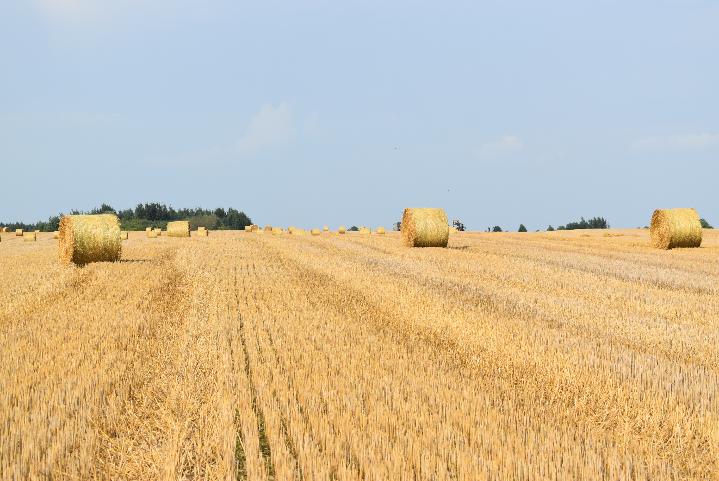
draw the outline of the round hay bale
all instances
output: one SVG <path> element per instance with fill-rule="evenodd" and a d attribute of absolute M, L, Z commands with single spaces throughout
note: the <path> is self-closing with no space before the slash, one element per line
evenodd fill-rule
<path fill-rule="evenodd" d="M 120 223 L 118 217 L 113 214 L 101 214 L 99 215 L 71 215 L 63 216 L 60 221 L 59 240 L 59 257 L 61 262 L 82 265 L 93 262 L 108 262 L 120 260 L 122 245 L 120 234 Z"/>
<path fill-rule="evenodd" d="M 446 247 L 448 242 L 449 234 L 447 215 L 443 209 L 439 208 L 406 208 L 404 211 L 401 224 L 401 230 L 404 240 L 405 245 L 411 247 Z"/>
<path fill-rule="evenodd" d="M 377 235 L 384 235 L 386 232 L 384 227 L 380 226 L 381 227 L 377 227 L 375 231 Z"/>
<path fill-rule="evenodd" d="M 246 232 L 250 232 L 252 231 L 252 227 L 251 225 L 248 225 L 244 226 L 244 231 Z"/>
<path fill-rule="evenodd" d="M 250 229 L 252 232 L 256 232 L 259 228 L 257 225 L 253 224 L 250 227 L 252 228 Z"/>
<path fill-rule="evenodd" d="M 24 233 L 23 234 L 23 240 L 27 242 L 35 242 L 37 239 L 37 232 L 26 232 Z"/>
<path fill-rule="evenodd" d="M 208 237 L 208 235 L 209 231 L 205 229 L 199 229 L 196 231 L 196 235 L 200 237 Z"/>
<path fill-rule="evenodd" d="M 53 233 L 53 239 L 58 239 L 59 237 L 59 233 L 60 232 L 56 231 L 54 232 Z"/>
<path fill-rule="evenodd" d="M 270 225 L 265 225 L 264 230 L 267 233 L 271 233 L 272 229 L 272 226 Z"/>
<path fill-rule="evenodd" d="M 23 235 L 23 229 L 16 229 L 15 232 L 15 236 L 22 237 Z"/>
<path fill-rule="evenodd" d="M 654 247 L 661 249 L 670 249 L 680 247 L 700 247 L 702 240 L 702 229 L 699 215 L 695 209 L 691 208 L 677 208 L 673 209 L 658 209 L 654 211 L 651 221 L 650 234 L 651 242 Z"/>
<path fill-rule="evenodd" d="M 0 232 L 5 233 L 7 232 L 7 227 L 0 227 Z"/>
<path fill-rule="evenodd" d="M 167 237 L 190 237 L 190 226 L 189 221 L 173 221 L 167 223 Z"/>
<path fill-rule="evenodd" d="M 329 226 L 325 225 L 324 225 L 322 229 L 323 232 L 329 232 Z"/>
<path fill-rule="evenodd" d="M 359 234 L 363 236 L 370 235 L 371 231 L 369 228 L 362 226 L 359 230 Z"/>
<path fill-rule="evenodd" d="M 155 229 L 146 232 L 146 236 L 149 238 L 156 238 L 158 237 L 158 233 Z"/>
<path fill-rule="evenodd" d="M 155 232 L 156 236 L 159 237 L 162 235 L 162 229 L 160 228 L 155 228 L 154 227 L 153 232 Z"/>
<path fill-rule="evenodd" d="M 273 227 L 271 232 L 272 232 L 273 235 L 280 235 L 284 232 L 282 228 L 278 227 Z"/>
<path fill-rule="evenodd" d="M 344 225 L 340 225 L 338 229 L 338 234 L 345 234 L 346 232 L 346 227 Z"/>
<path fill-rule="evenodd" d="M 121 231 L 120 234 L 120 239 L 123 240 L 128 240 L 129 236 L 127 231 Z"/>
<path fill-rule="evenodd" d="M 321 233 L 321 231 L 320 230 L 315 228 L 311 230 L 311 235 L 315 236 L 319 236 Z"/>

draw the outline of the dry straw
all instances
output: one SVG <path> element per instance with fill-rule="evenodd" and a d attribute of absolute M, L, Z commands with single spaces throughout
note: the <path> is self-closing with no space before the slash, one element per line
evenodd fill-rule
<path fill-rule="evenodd" d="M 148 238 L 157 238 L 158 236 L 158 232 L 155 230 L 149 230 L 151 231 L 147 231 L 146 234 Z"/>
<path fill-rule="evenodd" d="M 59 233 L 60 232 L 56 231 L 54 232 L 53 233 L 53 239 L 58 239 L 59 237 Z"/>
<path fill-rule="evenodd" d="M 23 240 L 27 242 L 35 242 L 37 239 L 37 232 L 26 232 L 24 233 L 23 234 Z"/>
<path fill-rule="evenodd" d="M 377 227 L 375 231 L 377 235 L 384 235 L 386 232 L 384 227 L 380 226 L 381 227 Z"/>
<path fill-rule="evenodd" d="M 699 216 L 696 210 L 692 208 L 677 208 L 673 209 L 661 209 L 655 210 L 652 216 L 650 234 L 652 246 L 661 249 L 670 249 L 678 247 L 700 247 L 702 240 L 702 228 Z"/>
<path fill-rule="evenodd" d="M 270 225 L 265 225 L 264 230 L 267 233 L 271 233 L 272 231 L 272 226 Z"/>
<path fill-rule="evenodd" d="M 346 227 L 344 225 L 340 225 L 342 226 L 339 226 L 338 231 L 339 234 L 345 234 L 346 232 Z"/>
<path fill-rule="evenodd" d="M 329 232 L 329 226 L 325 225 L 324 225 L 322 229 L 323 232 Z"/>
<path fill-rule="evenodd" d="M 369 228 L 362 226 L 359 230 L 359 234 L 364 236 L 366 235 L 370 235 L 371 231 Z"/>
<path fill-rule="evenodd" d="M 315 236 L 319 236 L 321 234 L 320 230 L 315 228 L 311 230 L 311 235 Z"/>
<path fill-rule="evenodd" d="M 251 231 L 255 232 L 259 230 L 259 226 L 254 224 L 252 224 L 251 227 Z"/>
<path fill-rule="evenodd" d="M 247 225 L 244 227 L 244 231 L 246 232 L 250 232 L 252 231 L 252 227 L 251 225 Z"/>
<path fill-rule="evenodd" d="M 123 240 L 128 240 L 129 236 L 127 231 L 121 231 L 120 234 L 120 239 Z"/>
<path fill-rule="evenodd" d="M 175 221 L 167 223 L 167 237 L 190 237 L 190 226 L 189 221 Z"/>
<path fill-rule="evenodd" d="M 158 237 L 160 237 L 162 234 L 162 229 L 160 228 L 154 228 L 153 231 L 156 235 Z"/>
<path fill-rule="evenodd" d="M 196 230 L 196 235 L 202 237 L 207 237 L 208 235 L 208 230 L 207 230 L 204 228 L 198 228 L 197 232 Z"/>
<path fill-rule="evenodd" d="M 16 229 L 15 231 L 15 235 L 19 237 L 23 236 L 23 229 Z"/>
<path fill-rule="evenodd" d="M 401 228 L 405 245 L 411 247 L 446 247 L 448 242 L 449 235 L 448 222 L 447 216 L 444 210 L 440 208 L 406 208 L 403 214 Z"/>
<path fill-rule="evenodd" d="M 59 241 L 59 257 L 62 262 L 82 265 L 93 262 L 116 261 L 120 259 L 122 247 L 120 236 L 120 223 L 118 217 L 112 214 L 102 214 L 98 215 L 73 215 L 63 216 L 60 222 Z"/>
<path fill-rule="evenodd" d="M 273 227 L 272 230 L 272 234 L 275 235 L 279 235 L 283 234 L 283 229 L 280 227 Z"/>

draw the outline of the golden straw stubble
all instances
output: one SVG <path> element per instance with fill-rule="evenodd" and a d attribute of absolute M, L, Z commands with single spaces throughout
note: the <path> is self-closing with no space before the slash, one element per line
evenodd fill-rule
<path fill-rule="evenodd" d="M 190 226 L 189 221 L 173 221 L 167 223 L 167 237 L 190 237 Z"/>
<path fill-rule="evenodd" d="M 446 247 L 448 242 L 449 234 L 448 219 L 444 210 L 440 208 L 406 208 L 403 214 L 401 226 L 401 230 L 404 240 L 405 245 L 411 247 Z"/>
<path fill-rule="evenodd" d="M 700 247 L 702 240 L 702 229 L 699 215 L 695 209 L 691 208 L 675 208 L 673 209 L 658 209 L 654 211 L 651 221 L 650 236 L 653 247 L 661 249 L 668 249 L 684 247 Z"/>
<path fill-rule="evenodd" d="M 66 215 L 61 218 L 60 224 L 58 250 L 61 262 L 82 265 L 93 262 L 110 262 L 120 260 L 122 245 L 120 234 L 120 222 L 117 216 L 112 214 L 100 214 L 98 215 Z"/>

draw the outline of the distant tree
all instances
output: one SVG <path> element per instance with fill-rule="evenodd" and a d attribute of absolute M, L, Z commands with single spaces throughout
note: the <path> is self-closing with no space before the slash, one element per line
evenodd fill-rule
<path fill-rule="evenodd" d="M 501 227 L 499 226 L 495 226 L 492 228 L 492 232 L 503 232 Z"/>
<path fill-rule="evenodd" d="M 713 226 L 708 223 L 708 221 L 703 218 L 701 218 L 700 221 L 702 228 L 709 229 L 713 229 Z"/>
<path fill-rule="evenodd" d="M 465 225 L 458 219 L 456 219 L 452 221 L 452 226 L 454 227 L 459 231 L 465 231 Z"/>
<path fill-rule="evenodd" d="M 606 220 L 602 217 L 597 217 L 586 220 L 582 217 L 580 221 L 576 222 L 570 222 L 565 225 L 567 226 L 559 226 L 556 230 L 567 230 L 590 229 L 608 229 L 609 225 Z"/>
<path fill-rule="evenodd" d="M 398 221 L 393 224 L 393 230 L 396 231 L 401 231 L 401 221 Z"/>
<path fill-rule="evenodd" d="M 351 226 L 348 230 L 349 231 L 359 231 L 359 228 L 356 226 L 355 225 Z"/>
<path fill-rule="evenodd" d="M 527 232 L 527 228 L 522 224 L 521 223 L 518 229 L 518 232 Z"/>
<path fill-rule="evenodd" d="M 547 229 L 547 231 L 551 232 L 555 230 L 553 226 L 551 225 L 549 225 Z"/>
<path fill-rule="evenodd" d="M 221 219 L 227 216 L 227 212 L 223 209 L 225 208 L 217 208 L 216 210 L 215 208 L 214 215 L 217 217 Z"/>

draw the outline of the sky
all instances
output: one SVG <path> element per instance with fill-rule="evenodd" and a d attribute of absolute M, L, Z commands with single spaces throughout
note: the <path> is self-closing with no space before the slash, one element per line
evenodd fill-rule
<path fill-rule="evenodd" d="M 407 207 L 441 207 L 473 231 L 496 225 L 514 231 L 523 222 L 531 231 L 587 217 L 604 216 L 613 227 L 647 226 L 654 208 L 695 207 L 704 218 L 719 225 L 719 3 L 707 0 L 411 1 L 73 0 L 1 0 L 0 5 L 0 220 L 37 221 L 73 209 L 86 210 L 105 202 L 119 209 L 145 202 L 162 202 L 178 207 L 237 207 L 261 225 L 392 225 Z"/>

